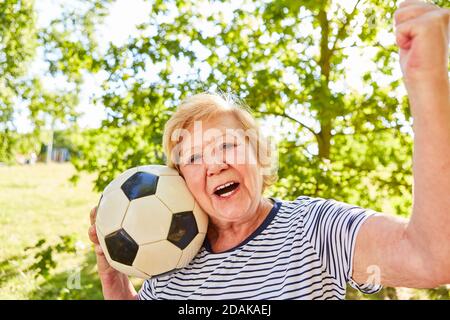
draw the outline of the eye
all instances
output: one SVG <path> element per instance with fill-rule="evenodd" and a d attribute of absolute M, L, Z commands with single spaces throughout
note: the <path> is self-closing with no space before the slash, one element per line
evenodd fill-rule
<path fill-rule="evenodd" d="M 201 155 L 199 154 L 194 154 L 190 156 L 188 160 L 188 164 L 195 164 L 199 163 L 201 159 Z"/>
<path fill-rule="evenodd" d="M 222 145 L 222 149 L 224 150 L 233 148 L 237 146 L 236 143 L 233 143 L 229 142 L 227 143 L 223 143 Z"/>

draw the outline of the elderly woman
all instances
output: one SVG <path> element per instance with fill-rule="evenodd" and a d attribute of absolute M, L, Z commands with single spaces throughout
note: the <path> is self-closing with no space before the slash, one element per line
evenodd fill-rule
<path fill-rule="evenodd" d="M 209 94 L 195 95 L 184 101 L 165 126 L 164 144 L 169 166 L 175 167 L 184 178 L 190 191 L 209 217 L 209 227 L 204 245 L 190 264 L 186 268 L 146 280 L 138 294 L 127 277 L 109 266 L 99 246 L 94 227 L 89 228 L 90 239 L 95 243 L 99 274 L 106 299 L 344 299 L 347 283 L 367 294 L 379 290 L 382 285 L 427 288 L 450 282 L 450 91 L 448 71 L 449 10 L 416 1 L 405 1 L 395 14 L 397 43 L 400 48 L 400 61 L 414 119 L 414 205 L 411 220 L 405 220 L 331 200 L 301 196 L 292 202 L 263 197 L 263 192 L 274 180 L 273 164 L 264 139 L 250 114 L 237 104 Z M 91 213 L 91 223 L 95 224 L 95 208 Z"/>

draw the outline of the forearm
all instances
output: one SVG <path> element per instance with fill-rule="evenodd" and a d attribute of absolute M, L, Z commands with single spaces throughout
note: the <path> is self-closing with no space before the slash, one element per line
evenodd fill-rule
<path fill-rule="evenodd" d="M 431 267 L 435 267 L 439 270 L 446 269 L 450 274 L 450 129 L 450 87 L 447 72 L 426 79 L 407 84 L 412 114 L 414 119 L 414 154 L 413 158 L 414 192 L 414 201 L 413 214 L 407 231 L 415 245 L 420 247 L 421 251 L 429 253 Z"/>
<path fill-rule="evenodd" d="M 112 278 L 108 277 L 100 277 L 102 285 L 103 291 L 103 295 L 105 300 L 138 300 L 138 295 L 133 285 L 126 275 L 120 275 L 122 276 Z"/>

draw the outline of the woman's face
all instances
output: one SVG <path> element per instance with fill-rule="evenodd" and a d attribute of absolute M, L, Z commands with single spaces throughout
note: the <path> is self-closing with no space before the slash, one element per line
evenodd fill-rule
<path fill-rule="evenodd" d="M 198 203 L 208 214 L 213 222 L 231 222 L 244 221 L 251 218 L 255 214 L 262 197 L 263 180 L 257 160 L 255 151 L 240 124 L 232 114 L 225 114 L 206 121 L 198 121 L 188 129 L 179 146 L 180 151 L 180 169 L 189 189 Z"/>

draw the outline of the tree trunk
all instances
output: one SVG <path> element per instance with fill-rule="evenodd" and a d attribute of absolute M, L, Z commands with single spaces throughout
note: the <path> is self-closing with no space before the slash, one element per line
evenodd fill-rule
<path fill-rule="evenodd" d="M 52 160 L 52 156 L 54 137 L 54 132 L 55 122 L 53 119 L 51 123 L 50 136 L 49 141 L 47 147 L 47 152 L 46 163 L 49 164 Z"/>
<path fill-rule="evenodd" d="M 317 137 L 318 143 L 318 154 L 319 158 L 324 159 L 328 159 L 330 158 L 331 136 L 331 132 L 332 126 L 331 121 L 323 121 L 322 119 L 321 124 L 321 130 Z"/>
<path fill-rule="evenodd" d="M 318 156 L 322 159 L 324 158 L 329 159 L 330 155 L 332 121 L 332 117 L 329 106 L 327 102 L 331 97 L 329 88 L 330 66 L 330 60 L 332 53 L 329 47 L 329 42 L 330 28 L 326 13 L 326 9 L 327 3 L 325 3 L 319 12 L 318 17 L 321 29 L 320 54 L 319 65 L 321 69 L 321 86 L 317 93 L 319 95 L 316 99 L 319 103 L 318 114 L 318 118 L 320 122 L 321 132 L 317 135 L 318 147 Z"/>

